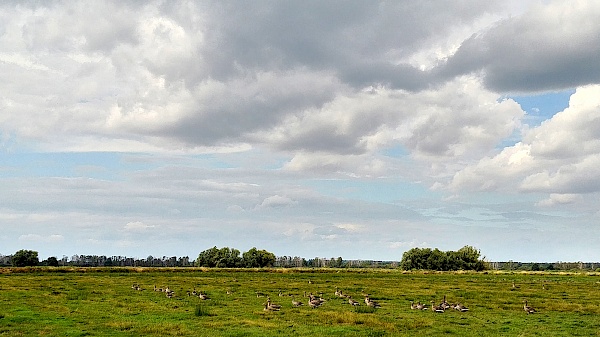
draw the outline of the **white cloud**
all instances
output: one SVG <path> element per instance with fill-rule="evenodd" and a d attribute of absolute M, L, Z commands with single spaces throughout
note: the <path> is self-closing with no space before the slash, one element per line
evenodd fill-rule
<path fill-rule="evenodd" d="M 410 241 L 393 241 L 389 243 L 389 247 L 392 249 L 397 249 L 408 250 L 412 248 L 427 248 L 431 246 L 426 242 L 414 239 Z"/>
<path fill-rule="evenodd" d="M 21 242 L 25 242 L 46 243 L 57 243 L 65 241 L 63 235 L 53 234 L 49 235 L 29 234 L 26 234 L 19 236 L 18 240 Z"/>
<path fill-rule="evenodd" d="M 258 209 L 273 208 L 279 208 L 291 206 L 296 205 L 298 202 L 289 198 L 285 196 L 275 195 L 265 198 L 257 207 Z"/>
<path fill-rule="evenodd" d="M 537 192 L 565 194 L 599 192 L 600 185 L 595 178 L 600 174 L 600 141 L 597 136 L 600 132 L 600 86 L 596 85 L 578 88 L 572 96 L 568 108 L 558 113 L 537 127 L 528 129 L 521 142 L 506 148 L 493 157 L 487 157 L 457 172 L 449 186 L 455 190 L 463 189 L 474 190 L 520 190 L 526 192 Z"/>
<path fill-rule="evenodd" d="M 153 225 L 147 225 L 142 222 L 138 221 L 134 222 L 131 222 L 127 223 L 124 227 L 124 231 L 129 232 L 143 232 L 148 230 L 149 229 L 155 228 L 155 226 Z"/>
<path fill-rule="evenodd" d="M 576 194 L 560 194 L 552 193 L 549 198 L 541 201 L 536 204 L 537 206 L 546 207 L 550 207 L 558 205 L 562 205 L 571 204 L 581 199 L 581 196 Z"/>

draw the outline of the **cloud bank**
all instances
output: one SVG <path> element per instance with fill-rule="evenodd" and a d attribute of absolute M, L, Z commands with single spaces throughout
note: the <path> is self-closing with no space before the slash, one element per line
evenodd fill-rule
<path fill-rule="evenodd" d="M 510 232 L 530 243 L 536 235 L 555 241 L 563 235 L 570 217 L 578 219 L 578 230 L 594 231 L 598 218 L 600 136 L 600 47 L 599 4 L 592 2 L 483 1 L 452 2 L 424 1 L 416 3 L 279 2 L 257 1 L 250 3 L 207 2 L 113 1 L 82 3 L 65 1 L 0 3 L 0 103 L 0 150 L 6 159 L 0 166 L 2 183 L 0 225 L 6 227 L 3 242 L 13 239 L 57 245 L 68 243 L 80 249 L 90 244 L 139 252 L 139 247 L 156 246 L 166 250 L 217 242 L 240 247 L 231 232 L 285 250 L 296 237 L 307 244 L 298 249 L 308 255 L 353 252 L 355 240 L 367 243 L 369 254 L 390 256 L 408 245 L 426 242 L 448 250 L 479 243 L 502 257 L 507 255 L 488 237 Z M 512 95 L 533 95 L 574 91 L 565 110 L 549 112 L 538 106 L 533 111 L 544 115 L 541 125 L 529 125 L 529 115 Z M 446 239 L 451 232 L 469 233 L 466 244 L 461 238 Z M 322 238 L 336 238 L 336 246 L 318 246 Z M 360 234 L 341 223 L 371 229 Z M 177 237 L 161 240 L 160 233 L 177 233 Z M 11 229 L 18 222 L 23 224 L 23 230 Z"/>

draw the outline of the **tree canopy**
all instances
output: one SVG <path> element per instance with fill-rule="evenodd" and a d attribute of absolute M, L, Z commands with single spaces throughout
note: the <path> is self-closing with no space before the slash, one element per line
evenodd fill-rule
<path fill-rule="evenodd" d="M 219 248 L 215 247 L 205 250 L 201 252 L 196 260 L 196 265 L 204 267 L 214 267 L 227 268 L 242 267 L 242 261 L 239 250 L 227 247 Z"/>
<path fill-rule="evenodd" d="M 230 268 L 241 267 L 256 268 L 273 266 L 276 259 L 275 255 L 265 250 L 259 250 L 254 247 L 240 256 L 240 251 L 229 247 L 217 248 L 216 246 L 201 252 L 196 260 L 196 265 L 203 267 L 211 267 Z"/>
<path fill-rule="evenodd" d="M 259 250 L 254 247 L 248 251 L 243 254 L 243 262 L 245 267 L 252 268 L 271 267 L 275 262 L 276 258 L 274 254 L 269 252 L 265 250 Z"/>
<path fill-rule="evenodd" d="M 39 263 L 38 252 L 31 250 L 18 250 L 12 257 L 12 265 L 18 267 L 33 266 L 37 266 Z"/>
<path fill-rule="evenodd" d="M 429 270 L 445 271 L 456 270 L 473 270 L 480 271 L 485 269 L 485 262 L 480 257 L 480 251 L 473 247 L 469 246 L 465 246 L 457 251 L 447 251 L 443 252 L 438 249 L 422 248 L 414 248 L 404 253 L 400 265 L 401 269 L 408 270 L 418 269 Z"/>

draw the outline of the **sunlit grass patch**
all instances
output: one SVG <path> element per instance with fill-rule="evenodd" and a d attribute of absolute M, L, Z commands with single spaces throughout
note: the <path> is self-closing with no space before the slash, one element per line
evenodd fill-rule
<path fill-rule="evenodd" d="M 131 321 L 110 321 L 105 324 L 109 327 L 119 331 L 126 331 L 130 330 L 134 328 L 134 323 Z"/>

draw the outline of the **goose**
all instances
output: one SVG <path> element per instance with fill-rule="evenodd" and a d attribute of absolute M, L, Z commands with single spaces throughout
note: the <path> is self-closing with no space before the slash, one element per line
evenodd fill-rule
<path fill-rule="evenodd" d="M 451 308 L 451 306 L 446 300 L 446 295 L 444 295 L 443 300 L 440 305 L 444 310 Z"/>
<path fill-rule="evenodd" d="M 270 308 L 278 310 L 281 309 L 281 305 L 276 304 L 272 303 L 270 298 L 268 296 L 267 301 L 268 308 L 269 306 Z"/>
<path fill-rule="evenodd" d="M 317 299 L 313 299 L 315 300 L 310 300 L 309 302 L 309 306 L 313 309 L 320 307 L 322 304 L 322 302 Z"/>
<path fill-rule="evenodd" d="M 366 296 L 365 299 L 365 304 L 370 307 L 376 308 L 380 308 L 381 306 L 378 302 L 371 300 L 369 296 Z"/>
<path fill-rule="evenodd" d="M 310 301 L 314 301 L 318 302 L 317 301 L 321 303 L 321 304 L 327 301 L 321 297 L 317 297 L 311 293 L 310 292 L 309 297 Z"/>
<path fill-rule="evenodd" d="M 298 301 L 293 298 L 292 301 L 292 306 L 297 307 L 304 305 L 305 304 L 300 301 Z"/>
<path fill-rule="evenodd" d="M 204 293 L 200 292 L 198 295 L 198 297 L 202 300 L 206 300 L 211 299 Z"/>
<path fill-rule="evenodd" d="M 418 304 L 414 303 L 414 301 L 410 301 L 411 307 L 410 305 L 411 310 L 417 310 L 418 308 L 417 309 L 417 305 Z"/>
<path fill-rule="evenodd" d="M 378 302 L 370 300 L 367 304 L 367 306 L 375 308 L 380 308 L 381 306 Z"/>
<path fill-rule="evenodd" d="M 349 296 L 348 299 L 349 304 L 353 306 L 359 306 L 360 304 L 359 302 L 354 300 Z"/>
<path fill-rule="evenodd" d="M 264 305 L 264 309 L 262 310 L 267 311 L 278 311 L 281 309 L 275 308 L 274 308 L 268 305 L 268 303 L 265 303 Z"/>
<path fill-rule="evenodd" d="M 527 301 L 526 299 L 523 307 L 524 311 L 528 314 L 535 313 L 536 311 L 533 307 L 529 306 Z"/>
<path fill-rule="evenodd" d="M 444 311 L 443 307 L 434 304 L 434 301 L 431 301 L 431 304 L 432 312 L 441 313 L 445 312 Z"/>
<path fill-rule="evenodd" d="M 427 310 L 427 309 L 426 305 L 422 304 L 419 300 L 419 302 L 417 302 L 416 308 L 419 310 Z"/>
<path fill-rule="evenodd" d="M 465 312 L 469 310 L 468 308 L 463 305 L 459 303 L 456 304 L 452 306 L 455 310 L 462 312 Z"/>

